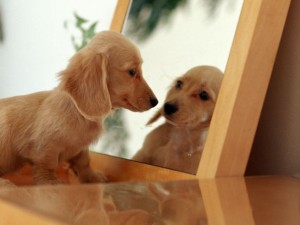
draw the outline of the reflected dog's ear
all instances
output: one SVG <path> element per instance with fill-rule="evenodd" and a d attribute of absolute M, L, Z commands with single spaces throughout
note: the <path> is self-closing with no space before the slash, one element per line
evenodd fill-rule
<path fill-rule="evenodd" d="M 107 84 L 107 60 L 105 56 L 101 54 L 92 53 L 88 51 L 80 51 L 72 58 L 70 63 L 66 70 L 61 73 L 61 77 L 64 90 L 70 95 L 74 102 L 79 112 L 86 118 L 90 120 L 96 120 L 100 117 L 107 114 L 111 111 L 112 106 L 108 89 Z"/>
<path fill-rule="evenodd" d="M 162 116 L 161 109 L 157 111 L 153 116 L 152 118 L 151 116 L 151 118 L 147 123 L 146 125 L 148 126 L 149 125 L 156 121 Z"/>

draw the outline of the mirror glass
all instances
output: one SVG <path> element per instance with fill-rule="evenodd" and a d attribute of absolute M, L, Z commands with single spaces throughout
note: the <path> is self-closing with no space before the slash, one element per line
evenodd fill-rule
<path fill-rule="evenodd" d="M 201 65 L 210 65 L 218 68 L 224 72 L 235 32 L 241 9 L 243 0 L 199 0 L 146 1 L 133 0 L 130 7 L 122 32 L 138 46 L 144 61 L 143 66 L 143 76 L 153 90 L 159 100 L 159 104 L 155 108 L 143 113 L 136 113 L 125 110 L 116 111 L 115 118 L 108 125 L 107 133 L 101 141 L 91 149 L 117 156 L 144 162 L 169 167 L 162 162 L 152 163 L 151 160 L 145 160 L 139 157 L 134 157 L 138 150 L 142 148 L 146 136 L 153 130 L 165 123 L 165 119 L 161 118 L 157 121 L 147 126 L 146 125 L 149 120 L 158 110 L 164 106 L 167 91 L 174 85 L 174 80 L 193 67 Z M 195 173 L 197 169 L 191 168 L 183 168 L 176 166 L 173 169 L 191 173 Z M 195 137 L 177 137 L 182 143 Z M 195 158 L 197 162 L 192 162 L 198 166 L 199 161 L 199 157 L 194 157 L 193 154 L 187 153 L 189 157 Z M 160 134 L 162 139 L 167 136 L 170 131 L 166 131 L 167 133 Z M 166 151 L 166 149 L 161 149 L 160 146 L 155 146 L 162 151 Z M 201 131 L 196 139 L 201 139 Z M 203 141 L 199 147 L 203 149 Z"/>

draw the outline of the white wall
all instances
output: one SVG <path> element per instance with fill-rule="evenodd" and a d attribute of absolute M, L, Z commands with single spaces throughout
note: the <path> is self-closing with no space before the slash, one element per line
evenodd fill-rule
<path fill-rule="evenodd" d="M 0 43 L 0 98 L 9 96 L 29 93 L 41 90 L 52 89 L 57 83 L 56 74 L 64 69 L 67 64 L 69 59 L 75 52 L 70 39 L 71 34 L 74 30 L 68 30 L 64 28 L 64 21 L 70 22 L 74 21 L 73 12 L 76 11 L 79 15 L 92 21 L 99 20 L 97 31 L 105 30 L 109 27 L 116 4 L 116 0 L 79 0 L 75 1 L 69 0 L 28 0 L 24 1 L 16 0 L 0 0 L 0 7 L 1 19 L 4 35 L 4 41 Z"/>

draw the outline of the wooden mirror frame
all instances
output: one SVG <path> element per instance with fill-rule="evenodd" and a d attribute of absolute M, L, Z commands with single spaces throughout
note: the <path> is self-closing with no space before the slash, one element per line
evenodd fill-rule
<path fill-rule="evenodd" d="M 93 167 L 104 172 L 112 181 L 145 180 L 180 179 L 188 179 L 196 177 L 200 179 L 231 176 L 243 176 L 246 168 L 253 141 L 271 74 L 282 33 L 290 4 L 290 0 L 276 0 L 276 4 L 271 0 L 244 0 L 238 24 L 231 49 L 217 103 L 210 126 L 208 135 L 196 175 L 193 175 L 119 158 L 113 156 L 91 153 Z M 114 31 L 121 32 L 128 11 L 130 7 L 130 0 L 118 0 L 115 12 L 110 29 Z"/>

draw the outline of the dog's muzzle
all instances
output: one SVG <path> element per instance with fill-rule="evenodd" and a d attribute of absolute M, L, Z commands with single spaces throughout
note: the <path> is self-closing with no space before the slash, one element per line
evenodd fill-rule
<path fill-rule="evenodd" d="M 175 104 L 167 102 L 167 103 L 164 104 L 164 113 L 165 111 L 166 115 L 170 115 L 176 113 L 174 112 L 178 111 L 178 106 Z"/>
<path fill-rule="evenodd" d="M 150 104 L 153 108 L 154 107 L 158 104 L 158 100 L 155 98 L 151 98 L 150 100 Z"/>

